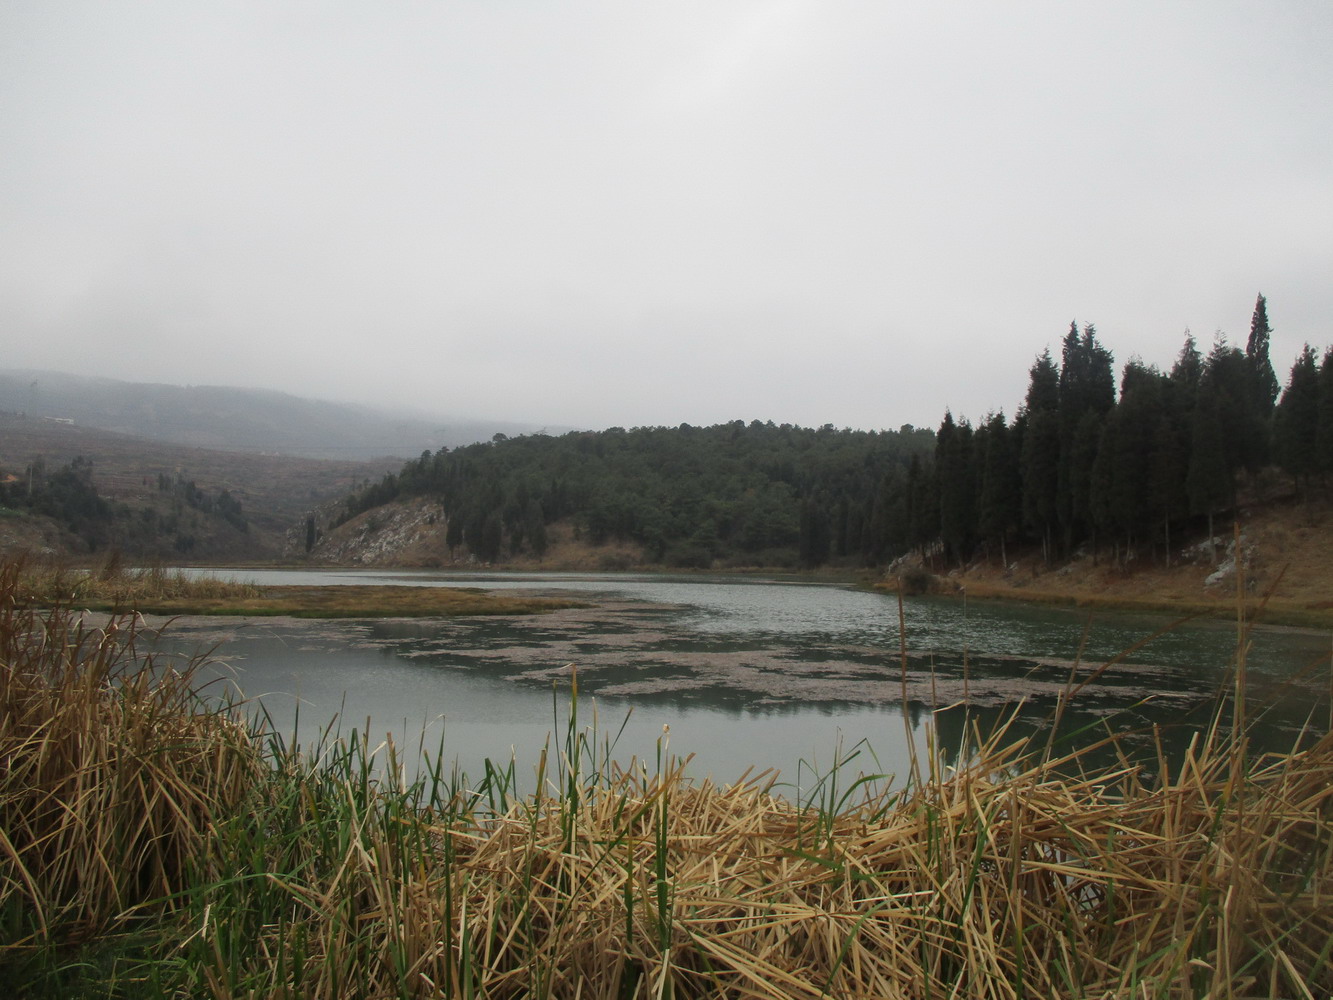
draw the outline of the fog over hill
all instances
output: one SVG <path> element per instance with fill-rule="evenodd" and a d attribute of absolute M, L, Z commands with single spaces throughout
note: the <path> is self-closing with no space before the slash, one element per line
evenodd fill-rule
<path fill-rule="evenodd" d="M 82 377 L 46 370 L 0 370 L 0 410 L 59 420 L 145 438 L 206 448 L 319 458 L 364 459 L 388 456 L 415 457 L 423 451 L 474 443 L 502 433 L 510 436 L 542 430 L 537 426 L 424 415 L 299 397 L 278 391 L 204 385 L 185 386 Z"/>

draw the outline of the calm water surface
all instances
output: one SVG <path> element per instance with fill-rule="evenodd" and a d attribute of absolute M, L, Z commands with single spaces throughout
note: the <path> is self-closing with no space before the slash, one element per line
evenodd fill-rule
<path fill-rule="evenodd" d="M 177 652 L 214 648 L 215 673 L 264 706 L 278 728 L 308 742 L 336 716 L 339 728 L 437 749 L 470 775 L 480 774 L 483 759 L 516 761 L 529 774 L 550 734 L 564 735 L 572 673 L 577 670 L 580 724 L 591 723 L 594 705 L 599 739 L 616 737 L 615 756 L 653 760 L 667 726 L 671 753 L 693 753 L 692 773 L 734 781 L 748 767 L 781 769 L 783 781 L 805 788 L 840 755 L 858 751 L 852 769 L 905 773 L 909 738 L 957 746 L 967 711 L 985 729 L 1020 702 L 1018 725 L 1034 732 L 1047 726 L 1057 696 L 1073 677 L 1078 684 L 1108 661 L 1171 624 L 1167 618 L 924 598 L 905 603 L 907 656 L 901 657 L 897 598 L 829 584 L 746 577 L 342 571 L 202 571 L 267 584 L 393 584 L 466 587 L 578 597 L 590 606 L 541 616 L 313 621 L 289 619 L 179 619 L 164 640 Z M 1235 661 L 1235 624 L 1191 621 L 1131 650 L 1079 693 L 1065 727 L 1110 726 L 1121 732 L 1164 726 L 1168 745 L 1180 746 L 1204 723 Z M 1252 703 L 1268 706 L 1258 738 L 1284 749 L 1308 720 L 1327 728 L 1330 635 L 1310 630 L 1256 628 L 1247 660 Z"/>

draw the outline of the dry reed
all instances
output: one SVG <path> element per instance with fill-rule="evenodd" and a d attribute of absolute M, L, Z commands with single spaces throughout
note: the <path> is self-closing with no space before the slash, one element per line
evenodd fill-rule
<path fill-rule="evenodd" d="M 189 575 L 181 569 L 169 569 L 159 565 L 132 568 L 124 567 L 119 552 L 112 550 L 99 566 L 88 569 L 72 568 L 60 561 L 29 558 L 8 562 L 15 575 L 16 592 L 34 603 L 64 605 L 70 604 L 112 610 L 127 610 L 149 602 L 184 600 L 199 601 L 254 598 L 261 594 L 260 588 L 251 583 Z"/>
<path fill-rule="evenodd" d="M 204 850 L 214 817 L 232 808 L 263 768 L 262 757 L 247 728 L 224 709 L 206 709 L 198 695 L 191 663 L 178 670 L 139 651 L 140 628 L 132 616 L 112 616 L 99 628 L 89 628 L 67 604 L 40 611 L 29 602 L 19 563 L 0 565 L 0 871 L 0 915 L 4 928 L 4 957 L 103 933 L 133 917 L 139 905 L 189 888 L 190 861 Z"/>
<path fill-rule="evenodd" d="M 952 771 L 928 754 L 922 777 L 897 790 L 861 783 L 811 804 L 780 798 L 764 778 L 724 787 L 689 781 L 671 758 L 619 769 L 576 722 L 577 693 L 563 746 L 541 760 L 536 794 L 517 794 L 513 764 L 469 786 L 443 771 L 442 752 L 424 754 L 418 778 L 407 782 L 392 744 L 373 751 L 354 733 L 301 754 L 270 741 L 261 767 L 255 738 L 223 712 L 202 712 L 180 673 L 112 674 L 135 647 L 109 631 L 61 633 L 59 620 L 36 618 L 7 603 L 5 652 L 0 910 L 27 930 L 5 948 L 107 932 L 128 913 L 156 914 L 163 942 L 141 956 L 134 990 L 151 981 L 162 995 L 237 997 L 986 997 L 1315 997 L 1333 992 L 1333 740 L 1326 733 L 1288 754 L 1252 760 L 1226 723 L 1202 734 L 1180 761 L 1082 769 L 1082 751 L 1060 759 L 997 735 L 983 741 Z"/>

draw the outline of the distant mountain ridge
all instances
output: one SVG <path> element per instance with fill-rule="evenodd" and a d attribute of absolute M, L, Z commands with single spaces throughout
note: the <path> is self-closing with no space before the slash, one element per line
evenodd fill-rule
<path fill-rule="evenodd" d="M 205 385 L 185 386 L 77 376 L 55 371 L 0 369 L 0 411 L 26 414 L 155 440 L 206 448 L 316 458 L 354 460 L 393 456 L 408 458 L 444 447 L 450 448 L 490 439 L 494 434 L 518 435 L 539 430 L 535 425 L 443 418 L 434 420 L 397 414 L 375 408 L 300 397 L 280 391 Z"/>

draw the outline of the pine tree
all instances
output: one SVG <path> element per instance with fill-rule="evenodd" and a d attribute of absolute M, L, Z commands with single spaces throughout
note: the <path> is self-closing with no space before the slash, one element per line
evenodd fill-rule
<path fill-rule="evenodd" d="M 1252 370 L 1248 358 L 1238 349 L 1219 339 L 1209 353 L 1201 379 L 1199 392 L 1210 391 L 1217 408 L 1217 418 L 1221 425 L 1223 455 L 1227 468 L 1233 475 L 1244 469 L 1253 479 L 1268 460 L 1268 420 L 1260 410 L 1253 391 Z"/>
<path fill-rule="evenodd" d="M 1112 355 L 1097 342 L 1095 327 L 1086 323 L 1081 336 L 1072 322 L 1062 346 L 1062 363 L 1059 378 L 1059 402 L 1060 450 L 1057 483 L 1057 512 L 1063 531 L 1063 547 L 1067 553 L 1086 536 L 1091 520 L 1086 503 L 1087 489 L 1095 454 L 1090 448 L 1080 447 L 1078 439 L 1080 429 L 1089 413 L 1097 417 L 1097 426 L 1114 405 L 1115 391 Z"/>
<path fill-rule="evenodd" d="M 1128 548 L 1151 529 L 1155 517 L 1151 494 L 1153 459 L 1159 446 L 1158 432 L 1163 415 L 1162 400 L 1162 383 L 1166 380 L 1155 369 L 1138 362 L 1131 362 L 1127 367 L 1122 382 L 1124 389 L 1120 402 L 1112 416 L 1117 426 L 1111 463 L 1111 504 L 1116 524 L 1124 536 Z"/>
<path fill-rule="evenodd" d="M 1333 472 L 1333 346 L 1324 355 L 1320 369 L 1320 388 L 1318 409 L 1317 442 L 1318 467 L 1322 476 Z"/>
<path fill-rule="evenodd" d="M 939 537 L 940 514 L 939 495 L 934 463 L 921 461 L 919 456 L 914 454 L 910 462 L 908 478 L 908 494 L 910 499 L 909 520 L 910 544 L 925 557 L 929 554 L 930 547 Z"/>
<path fill-rule="evenodd" d="M 1056 522 L 1059 475 L 1060 432 L 1059 421 L 1059 376 L 1048 349 L 1039 357 L 1030 369 L 1030 380 L 1023 413 L 1024 427 L 1021 458 L 1022 510 L 1024 523 L 1042 542 L 1045 559 L 1050 560 L 1051 534 Z"/>
<path fill-rule="evenodd" d="M 948 411 L 937 435 L 936 467 L 939 481 L 940 537 L 953 560 L 962 565 L 970 558 L 975 532 L 976 505 L 972 445 L 973 431 L 966 419 L 956 424 Z"/>
<path fill-rule="evenodd" d="M 1157 523 L 1161 526 L 1164 546 L 1164 566 L 1171 567 L 1171 525 L 1188 515 L 1188 495 L 1186 485 L 1186 476 L 1188 468 L 1188 439 L 1184 437 L 1176 419 L 1170 393 L 1165 398 L 1156 433 L 1156 445 L 1151 464 L 1149 494 L 1152 513 Z"/>
<path fill-rule="evenodd" d="M 1092 513 L 1093 491 L 1093 466 L 1096 460 L 1104 427 L 1114 413 L 1104 416 L 1090 409 L 1083 416 L 1075 435 L 1070 456 L 1071 472 L 1069 486 L 1071 507 L 1081 512 L 1081 522 L 1085 528 L 1095 528 L 1097 523 Z"/>
<path fill-rule="evenodd" d="M 1273 412 L 1280 386 L 1270 360 L 1270 348 L 1271 330 L 1267 315 L 1265 297 L 1259 293 L 1254 310 L 1245 355 L 1249 366 L 1253 398 L 1257 411 L 1266 420 Z"/>
<path fill-rule="evenodd" d="M 1187 329 L 1185 341 L 1169 376 L 1170 380 L 1186 392 L 1190 398 L 1191 403 L 1203 371 L 1203 361 L 1194 338 Z"/>
<path fill-rule="evenodd" d="M 1311 476 L 1319 470 L 1318 437 L 1320 398 L 1320 374 L 1314 350 L 1307 344 L 1292 367 L 1289 380 L 1274 414 L 1273 448 L 1275 460 L 1297 482 L 1297 488 L 1308 490 Z"/>
<path fill-rule="evenodd" d="M 1156 517 L 1162 528 L 1166 566 L 1171 566 L 1171 531 L 1174 524 L 1188 517 L 1190 512 L 1187 482 L 1192 434 L 1192 415 L 1203 365 L 1191 337 L 1187 337 L 1186 344 L 1170 374 L 1162 383 L 1162 414 L 1157 434 L 1157 447 L 1154 454 L 1151 493 L 1154 498 Z"/>
<path fill-rule="evenodd" d="M 978 507 L 978 532 L 983 539 L 998 544 L 1002 563 L 1007 566 L 1007 543 L 1021 519 L 1021 484 L 1020 469 L 1012 448 L 1011 433 L 1002 412 L 991 415 L 985 424 L 984 453 L 980 456 L 981 474 Z"/>
<path fill-rule="evenodd" d="M 1191 513 L 1207 515 L 1210 541 L 1214 538 L 1213 521 L 1215 513 L 1234 503 L 1234 476 L 1228 464 L 1223 438 L 1219 393 L 1209 371 L 1205 370 L 1197 395 L 1192 417 L 1192 431 L 1190 460 L 1187 475 L 1187 488 Z"/>

